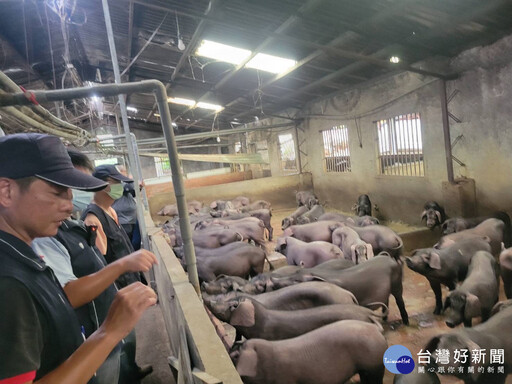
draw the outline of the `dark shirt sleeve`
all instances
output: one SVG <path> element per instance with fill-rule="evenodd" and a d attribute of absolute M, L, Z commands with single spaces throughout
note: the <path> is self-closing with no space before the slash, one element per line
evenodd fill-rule
<path fill-rule="evenodd" d="M 40 362 L 43 345 L 43 340 L 42 329 L 34 300 L 27 288 L 17 280 L 12 278 L 2 277 L 0 282 L 0 380 L 11 378 L 21 375 L 26 375 L 37 370 L 40 366 Z"/>

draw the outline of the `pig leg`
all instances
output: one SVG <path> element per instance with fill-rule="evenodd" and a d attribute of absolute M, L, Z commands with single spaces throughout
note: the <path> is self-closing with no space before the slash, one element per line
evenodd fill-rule
<path fill-rule="evenodd" d="M 442 301 L 442 295 L 441 286 L 439 282 L 435 282 L 431 281 L 430 282 L 431 287 L 434 292 L 436 301 L 436 304 L 435 309 L 433 313 L 436 315 L 440 315 L 441 314 L 442 306 L 443 306 Z"/>
<path fill-rule="evenodd" d="M 405 306 L 401 290 L 399 294 L 392 294 L 395 298 L 396 303 L 399 309 L 402 320 L 404 325 L 409 325 L 408 314 L 405 308 Z"/>

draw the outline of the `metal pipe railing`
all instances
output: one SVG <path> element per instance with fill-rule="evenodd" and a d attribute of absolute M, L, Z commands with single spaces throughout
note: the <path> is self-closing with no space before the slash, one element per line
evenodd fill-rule
<path fill-rule="evenodd" d="M 159 80 L 146 80 L 141 82 L 99 85 L 88 87 L 43 91 L 29 91 L 30 95 L 34 97 L 39 103 L 60 101 L 97 96 L 102 97 L 112 97 L 120 94 L 141 93 L 154 93 L 161 117 L 161 122 L 168 151 L 172 174 L 172 178 L 180 219 L 180 226 L 184 247 L 184 252 L 188 267 L 188 278 L 198 294 L 200 292 L 195 253 L 192 241 L 192 233 L 188 215 L 183 178 L 179 164 L 177 147 L 172 125 L 171 117 L 167 102 L 167 93 L 165 87 Z M 22 93 L 0 95 L 0 107 L 18 105 L 29 105 L 33 103 Z"/>

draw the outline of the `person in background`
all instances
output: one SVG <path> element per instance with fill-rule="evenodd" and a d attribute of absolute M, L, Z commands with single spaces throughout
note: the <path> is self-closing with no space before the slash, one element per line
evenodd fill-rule
<path fill-rule="evenodd" d="M 112 207 L 117 214 L 119 223 L 123 228 L 128 236 L 135 250 L 140 249 L 140 238 L 139 227 L 137 221 L 137 209 L 135 195 L 134 182 L 123 183 L 123 196 L 120 198 L 114 201 Z"/>
<path fill-rule="evenodd" d="M 85 337 L 89 337 L 100 325 L 105 319 L 117 291 L 114 282 L 123 273 L 129 272 L 148 271 L 152 264 L 156 263 L 156 257 L 151 253 L 145 250 L 139 251 L 108 265 L 95 245 L 96 233 L 96 228 L 87 226 L 80 220 L 72 220 L 68 218 L 61 224 L 55 237 L 36 238 L 32 243 L 32 249 L 39 255 L 44 255 L 46 264 L 50 266 L 54 272 L 76 313 L 83 330 Z M 96 378 L 99 384 L 105 384 L 118 383 L 120 375 L 120 365 L 121 343 L 112 352 L 106 361 L 96 373 Z M 77 151 L 68 149 L 68 153 L 75 168 L 82 172 L 91 175 L 94 168 L 87 156 Z M 133 380 L 139 380 L 152 371 L 151 367 L 139 368 L 133 360 L 127 364 L 135 367 L 129 371 L 138 373 Z M 73 206 L 75 206 L 75 196 L 76 190 L 73 190 Z"/>
<path fill-rule="evenodd" d="M 97 227 L 97 231 L 96 246 L 105 257 L 108 264 L 113 263 L 121 259 L 134 252 L 134 249 L 126 233 L 119 223 L 116 211 L 112 208 L 112 204 L 123 195 L 123 190 L 122 182 L 129 183 L 134 181 L 120 173 L 115 165 L 100 165 L 93 171 L 93 176 L 107 182 L 108 186 L 103 190 L 95 192 L 92 202 L 81 215 L 86 225 Z M 139 371 L 139 367 L 130 365 L 130 362 L 135 361 L 136 347 L 136 338 L 135 331 L 132 331 L 125 339 L 122 350 L 121 359 L 121 372 L 120 383 L 129 383 L 131 378 L 136 377 Z M 132 272 L 121 275 L 116 281 L 116 285 L 122 287 L 140 281 L 146 283 L 145 277 L 141 274 Z"/>
<path fill-rule="evenodd" d="M 112 207 L 113 203 L 123 195 L 123 187 L 122 182 L 129 182 L 133 183 L 133 180 L 121 174 L 117 169 L 115 165 L 100 165 L 93 171 L 93 176 L 102 180 L 108 183 L 108 187 L 95 193 L 91 204 L 82 212 L 82 219 L 86 225 L 97 227 L 97 231 L 96 246 L 105 257 L 108 264 L 112 263 L 135 251 L 125 231 L 120 225 L 116 211 Z M 124 287 L 136 281 L 141 281 L 141 276 L 137 273 L 125 273 L 116 280 L 118 287 Z"/>
<path fill-rule="evenodd" d="M 105 183 L 75 169 L 60 139 L 54 136 L 31 133 L 0 136 L 0 266 L 0 365 L 0 383 L 18 384 L 25 383 L 71 383 L 75 384 L 96 383 L 94 374 L 114 348 L 133 328 L 144 311 L 157 301 L 156 295 L 152 289 L 140 283 L 131 284 L 116 294 L 105 320 L 96 331 L 84 341 L 75 312 L 51 269 L 30 247 L 34 238 L 55 236 L 60 226 L 72 213 L 71 188 L 92 191 L 105 188 Z"/>

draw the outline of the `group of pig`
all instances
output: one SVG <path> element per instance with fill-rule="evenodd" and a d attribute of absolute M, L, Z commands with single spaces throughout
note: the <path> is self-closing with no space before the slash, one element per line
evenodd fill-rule
<path fill-rule="evenodd" d="M 407 266 L 412 270 L 426 277 L 435 295 L 436 303 L 434 313 L 438 315 L 443 313 L 447 325 L 452 328 L 462 323 L 466 327 L 435 337 L 426 345 L 425 350 L 431 351 L 434 363 L 440 350 L 447 350 L 453 355 L 454 351 L 463 349 L 476 350 L 504 349 L 504 373 L 497 373 L 497 364 L 490 364 L 488 359 L 484 371 L 480 373 L 476 368 L 474 374 L 469 374 L 467 368 L 461 374 L 456 363 L 454 375 L 468 383 L 505 383 L 506 376 L 512 372 L 512 272 L 512 248 L 506 248 L 510 243 L 510 218 L 505 212 L 499 212 L 488 217 L 470 218 L 447 218 L 442 208 L 436 202 L 427 202 L 421 217 L 427 219 L 427 226 L 431 227 L 440 226 L 444 235 L 432 248 L 416 249 L 406 261 Z M 498 303 L 500 279 L 503 281 L 507 301 Z M 450 291 L 443 304 L 441 285 L 448 287 Z M 481 323 L 471 329 L 474 318 L 481 318 Z M 479 365 L 469 360 L 464 368 Z"/>
<path fill-rule="evenodd" d="M 410 323 L 403 299 L 401 250 L 403 245 L 399 236 L 389 228 L 378 224 L 378 220 L 366 214 L 372 212 L 364 209 L 361 197 L 361 216 L 352 217 L 333 213 L 324 213 L 315 196 L 309 192 L 298 192 L 296 198 L 298 206 L 297 211 L 283 220 L 284 234 L 277 241 L 276 251 L 285 254 L 289 265 L 245 280 L 238 276 L 219 276 L 213 281 L 202 283 L 204 302 L 217 318 L 230 324 L 236 329 L 236 341 L 229 353 L 245 383 L 344 383 L 357 373 L 362 383 L 382 383 L 384 372 L 382 357 L 388 345 L 383 335 L 382 320 L 387 320 L 389 296 L 394 296 L 404 324 Z M 301 211 L 311 213 L 302 224 L 298 224 Z"/>
<path fill-rule="evenodd" d="M 271 225 L 271 204 L 263 199 L 251 203 L 250 199 L 240 196 L 230 201 L 218 200 L 212 202 L 209 207 L 199 207 L 196 212 L 191 212 L 189 218 L 194 229 L 192 239 L 196 255 L 198 275 L 201 281 L 211 281 L 220 275 L 228 275 L 244 277 L 254 276 L 263 272 L 264 264 L 266 258 L 265 243 L 272 238 L 273 229 Z M 162 229 L 167 235 L 168 241 L 181 261 L 186 271 L 186 264 L 183 253 L 183 243 L 178 223 L 179 217 L 164 222 Z M 159 212 L 170 212 L 170 207 L 166 206 Z M 194 207 L 196 202 L 191 202 L 188 207 Z"/>
<path fill-rule="evenodd" d="M 300 191 L 296 196 L 298 209 L 282 221 L 283 236 L 277 239 L 276 250 L 285 256 L 289 265 L 263 274 L 265 254 L 263 247 L 266 238 L 256 230 L 255 218 L 261 231 L 268 229 L 263 216 L 257 216 L 249 212 L 268 210 L 268 226 L 271 218 L 270 206 L 259 202 L 249 210 L 249 201 L 241 197 L 230 201 L 214 201 L 206 215 L 196 214 L 190 218 L 196 229 L 193 235 L 204 302 L 217 318 L 230 324 L 236 329 L 236 340 L 229 352 L 244 383 L 344 383 L 357 373 L 362 383 L 382 383 L 384 372 L 382 357 L 388 346 L 380 323 L 387 320 L 389 296 L 394 296 L 404 325 L 409 325 L 409 320 L 402 295 L 403 268 L 402 241 L 396 233 L 371 216 L 372 206 L 368 195 L 361 195 L 354 207 L 357 217 L 325 212 L 314 194 Z M 444 229 L 454 233 L 446 233 L 432 248 L 418 249 L 405 259 L 407 267 L 427 277 L 436 297 L 435 315 L 444 312 L 447 326 L 454 327 L 462 323 L 467 327 L 432 338 L 422 349 L 431 353 L 431 363 L 435 368 L 437 355 L 442 350 L 450 350 L 452 357 L 456 349 L 504 349 L 504 373 L 477 370 L 478 364 L 469 359 L 463 368 L 473 367 L 476 373 L 453 371 L 465 383 L 503 383 L 512 366 L 512 337 L 508 337 L 512 329 L 512 300 L 498 303 L 499 276 L 503 279 L 507 298 L 512 299 L 512 248 L 507 249 L 510 227 L 505 217 L 483 219 L 450 219 Z M 433 373 L 420 374 L 414 372 L 408 375 L 397 375 L 394 383 L 440 383 L 439 378 Z M 451 291 L 443 304 L 440 285 L 446 285 Z M 472 319 L 481 317 L 482 323 L 470 329 Z M 434 213 L 434 219 L 444 224 L 446 217 Z M 181 250 L 177 240 L 176 254 L 181 255 Z M 240 242 L 245 239 L 253 241 L 255 245 Z M 493 367 L 488 358 L 485 368 Z"/>

